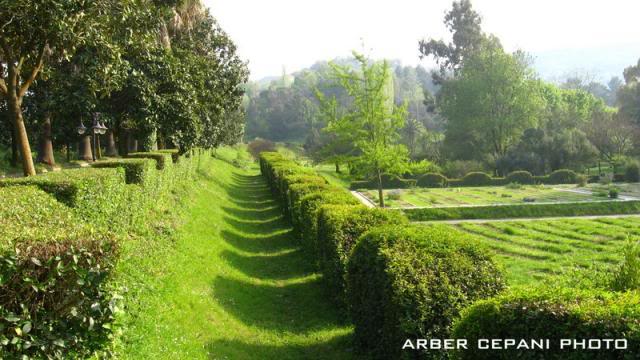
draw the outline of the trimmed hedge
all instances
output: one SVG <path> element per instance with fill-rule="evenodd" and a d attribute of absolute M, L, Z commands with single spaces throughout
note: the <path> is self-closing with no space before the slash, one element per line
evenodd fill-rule
<path fill-rule="evenodd" d="M 140 227 L 151 206 L 168 197 L 170 187 L 176 184 L 175 179 L 187 181 L 196 168 L 197 157 L 160 171 L 155 169 L 155 162 L 148 160 L 118 160 L 97 164 L 95 168 L 68 170 L 53 172 L 33 177 L 0 180 L 0 299 L 0 358 L 85 358 L 101 347 L 111 338 L 111 327 L 120 298 L 114 285 L 109 283 L 109 277 L 118 259 L 119 242 L 131 231 Z M 132 184 L 125 184 L 125 172 Z"/>
<path fill-rule="evenodd" d="M 504 288 L 503 276 L 488 252 L 470 237 L 449 227 L 439 226 L 385 226 L 375 228 L 364 235 L 356 245 L 348 265 L 347 280 L 351 315 L 355 326 L 355 339 L 359 346 L 379 358 L 391 359 L 418 357 L 409 351 L 401 351 L 406 339 L 427 338 L 450 338 L 452 324 L 462 309 L 477 300 L 493 296 Z M 443 355 L 433 352 L 420 355 L 437 358 Z"/>
<path fill-rule="evenodd" d="M 417 181 L 417 187 L 433 188 L 437 188 L 444 187 L 448 186 L 448 179 L 441 174 L 437 173 L 428 173 L 419 177 Z"/>
<path fill-rule="evenodd" d="M 488 186 L 494 184 L 494 179 L 489 175 L 485 173 L 481 172 L 472 172 L 467 174 L 461 179 L 463 184 L 467 186 Z"/>
<path fill-rule="evenodd" d="M 145 158 L 152 159 L 156 161 L 156 167 L 159 171 L 172 166 L 173 162 L 173 156 L 171 153 L 151 152 L 139 152 L 135 153 L 131 153 L 126 156 L 128 158 Z"/>
<path fill-rule="evenodd" d="M 346 286 L 347 263 L 352 251 L 359 237 L 367 231 L 377 226 L 393 224 L 409 224 L 402 212 L 375 208 L 371 209 L 361 205 L 323 205 L 320 209 L 318 220 L 318 253 L 320 268 L 323 274 L 323 280 L 338 304 L 346 308 L 347 301 Z"/>
<path fill-rule="evenodd" d="M 561 169 L 553 172 L 544 180 L 542 182 L 546 184 L 574 184 L 578 182 L 578 175 L 574 171 L 566 169 Z"/>
<path fill-rule="evenodd" d="M 398 176 L 389 174 L 382 174 L 382 185 L 383 189 L 404 189 L 416 187 L 417 180 L 413 179 L 404 179 Z M 375 178 L 371 180 L 363 181 L 353 181 L 350 185 L 351 190 L 361 189 L 378 189 L 378 182 Z"/>
<path fill-rule="evenodd" d="M 102 161 L 91 164 L 92 167 L 97 168 L 124 168 L 125 173 L 126 184 L 142 184 L 151 176 L 150 173 L 154 172 L 156 168 L 156 163 L 151 159 L 119 159 L 115 160 Z"/>
<path fill-rule="evenodd" d="M 170 154 L 172 158 L 173 163 L 175 164 L 179 162 L 180 158 L 180 153 L 178 149 L 161 149 L 154 152 L 165 154 Z"/>
<path fill-rule="evenodd" d="M 533 175 L 529 172 L 527 171 L 513 171 L 507 175 L 505 179 L 507 184 L 512 183 L 517 183 L 523 185 L 530 185 L 535 183 Z"/>
<path fill-rule="evenodd" d="M 602 201 L 598 202 L 584 202 L 549 204 L 522 204 L 455 207 L 427 208 L 408 208 L 403 210 L 409 219 L 414 221 L 452 220 L 475 219 L 521 218 L 551 217 L 591 215 L 635 214 L 640 213 L 640 201 Z"/>
<path fill-rule="evenodd" d="M 457 352 L 455 357 L 459 359 L 487 360 L 502 359 L 507 360 L 516 359 L 633 359 L 640 353 L 640 292 L 616 293 L 592 290 L 557 289 L 539 288 L 525 291 L 518 291 L 492 299 L 480 301 L 463 311 L 461 317 L 454 325 L 453 337 L 468 339 L 469 350 Z M 550 349 L 538 350 L 478 350 L 477 339 L 550 339 Z M 560 339 L 626 339 L 628 343 L 628 350 L 574 350 L 570 347 L 560 350 Z"/>

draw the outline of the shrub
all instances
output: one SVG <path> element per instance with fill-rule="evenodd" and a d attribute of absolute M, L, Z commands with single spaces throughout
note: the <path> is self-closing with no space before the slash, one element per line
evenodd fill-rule
<path fill-rule="evenodd" d="M 561 169 L 552 172 L 546 180 L 546 184 L 574 184 L 578 182 L 578 175 L 574 171 L 566 169 Z"/>
<path fill-rule="evenodd" d="M 128 158 L 145 158 L 152 159 L 156 161 L 156 167 L 159 171 L 170 167 L 173 163 L 172 154 L 168 153 L 152 152 L 138 152 L 136 153 L 131 153 L 126 156 Z"/>
<path fill-rule="evenodd" d="M 516 171 L 509 173 L 506 177 L 506 182 L 509 183 L 516 183 L 526 185 L 534 184 L 534 180 L 533 176 L 530 172 L 526 171 Z"/>
<path fill-rule="evenodd" d="M 156 152 L 164 154 L 170 154 L 172 158 L 172 160 L 174 164 L 179 162 L 180 158 L 180 151 L 177 149 L 160 149 L 162 150 L 157 150 Z"/>
<path fill-rule="evenodd" d="M 618 269 L 614 273 L 611 286 L 612 289 L 617 291 L 636 290 L 640 290 L 640 243 L 636 240 L 629 240 L 623 249 L 623 260 Z"/>
<path fill-rule="evenodd" d="M 624 179 L 626 182 L 637 183 L 635 182 L 640 182 L 640 168 L 638 164 L 639 163 L 633 162 L 627 165 L 625 169 Z"/>
<path fill-rule="evenodd" d="M 513 183 L 508 183 L 505 187 L 505 188 L 513 190 L 518 190 L 523 188 L 523 186 L 521 184 L 516 182 L 511 182 Z"/>
<path fill-rule="evenodd" d="M 417 181 L 417 186 L 420 187 L 434 188 L 441 187 L 446 187 L 448 183 L 448 179 L 444 176 L 438 173 L 428 173 L 419 177 Z"/>
<path fill-rule="evenodd" d="M 481 172 L 472 172 L 465 175 L 462 179 L 462 184 L 466 186 L 488 186 L 493 184 L 493 180 L 491 176 L 485 173 Z"/>
<path fill-rule="evenodd" d="M 529 290 L 517 291 L 487 300 L 482 300 L 463 311 L 459 320 L 454 324 L 453 338 L 463 338 L 468 340 L 469 349 L 455 353 L 457 359 L 489 360 L 500 359 L 626 359 L 628 355 L 640 353 L 640 296 L 637 292 L 615 293 L 592 290 L 539 288 Z M 479 350 L 476 345 L 478 339 L 551 339 L 550 349 L 538 350 Z M 560 349 L 560 339 L 627 339 L 629 348 L 623 351 L 607 350 L 582 350 Z"/>
<path fill-rule="evenodd" d="M 403 353 L 401 348 L 406 339 L 427 338 L 449 338 L 452 323 L 462 309 L 476 300 L 492 296 L 502 290 L 504 286 L 502 275 L 488 253 L 472 238 L 449 227 L 437 226 L 384 226 L 375 228 L 361 237 L 354 249 L 348 264 L 348 291 L 349 307 L 355 327 L 355 338 L 359 346 L 380 358 L 396 359 L 402 356 L 413 357 L 408 353 Z M 436 352 L 424 355 L 437 356 Z"/>
<path fill-rule="evenodd" d="M 260 158 L 261 153 L 266 152 L 275 152 L 276 148 L 275 144 L 269 140 L 262 139 L 257 137 L 256 139 L 248 143 L 248 150 L 251 155 L 256 159 Z"/>
<path fill-rule="evenodd" d="M 610 198 L 614 199 L 618 198 L 619 194 L 619 190 L 617 188 L 613 187 L 612 186 L 609 190 L 608 195 Z"/>
<path fill-rule="evenodd" d="M 533 217 L 551 217 L 591 215 L 634 214 L 640 213 L 640 201 L 600 201 L 598 202 L 584 202 L 568 203 L 546 204 L 531 204 L 533 203 L 492 206 L 457 207 L 437 208 L 411 208 L 403 209 L 408 218 L 413 221 L 480 219 L 516 218 Z"/>
<path fill-rule="evenodd" d="M 411 178 L 417 178 L 426 173 L 431 173 L 440 172 L 441 170 L 437 165 L 430 161 L 426 160 L 422 160 L 420 161 L 413 161 L 409 162 L 408 166 L 408 170 L 405 176 Z"/>
<path fill-rule="evenodd" d="M 344 205 L 358 205 L 359 203 L 352 195 L 339 188 L 327 188 L 326 190 L 313 192 L 306 195 L 299 200 L 299 206 L 296 213 L 297 218 L 296 222 L 301 233 L 304 245 L 313 251 L 313 255 L 317 254 L 317 234 L 318 214 L 320 206 L 329 204 Z"/>
<path fill-rule="evenodd" d="M 443 167 L 443 174 L 450 179 L 455 178 L 461 178 L 465 175 L 471 172 L 481 172 L 485 170 L 483 165 L 479 162 L 475 161 L 459 160 L 455 160 L 446 163 Z"/>
<path fill-rule="evenodd" d="M 577 187 L 586 187 L 589 182 L 590 179 L 587 176 L 583 175 L 578 175 L 577 180 Z"/>
<path fill-rule="evenodd" d="M 58 202 L 55 198 L 34 186 L 14 186 L 0 189 L 2 204 L 0 208 L 0 289 L 0 355 L 6 355 L 12 358 L 30 357 L 43 358 L 52 357 L 63 358 L 67 352 L 86 356 L 107 339 L 110 332 L 108 324 L 113 320 L 113 295 L 107 287 L 106 280 L 113 266 L 117 253 L 117 245 L 112 235 L 105 232 L 97 232 L 76 219 L 66 206 Z"/>
<path fill-rule="evenodd" d="M 407 218 L 400 212 L 388 210 L 367 208 L 361 205 L 323 205 L 320 209 L 318 219 L 318 249 L 320 268 L 323 274 L 323 280 L 339 305 L 346 307 L 346 281 L 347 263 L 353 247 L 360 236 L 373 227 L 385 224 L 408 224 Z"/>
<path fill-rule="evenodd" d="M 401 194 L 400 190 L 391 190 L 386 193 L 386 195 L 387 199 L 392 200 L 400 200 L 402 196 L 402 192 Z"/>
<path fill-rule="evenodd" d="M 156 165 L 154 161 L 150 159 L 120 159 L 114 160 L 102 161 L 94 163 L 91 166 L 95 168 L 123 168 L 125 172 L 125 179 L 127 184 L 143 184 L 150 175 L 148 174 L 156 171 Z"/>

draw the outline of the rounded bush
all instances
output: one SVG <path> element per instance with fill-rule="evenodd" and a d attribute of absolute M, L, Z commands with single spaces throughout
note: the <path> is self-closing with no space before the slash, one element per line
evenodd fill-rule
<path fill-rule="evenodd" d="M 627 182 L 634 182 L 632 183 L 640 182 L 640 168 L 637 163 L 631 163 L 626 166 L 625 170 L 624 179 Z"/>
<path fill-rule="evenodd" d="M 464 176 L 462 180 L 462 184 L 468 186 L 484 186 L 493 185 L 493 180 L 491 176 L 483 172 L 471 172 Z"/>
<path fill-rule="evenodd" d="M 507 183 L 516 183 L 524 185 L 534 184 L 534 180 L 533 176 L 530 172 L 526 171 L 513 171 L 507 175 L 506 180 Z"/>
<path fill-rule="evenodd" d="M 441 187 L 446 187 L 448 183 L 448 179 L 441 174 L 437 173 L 427 173 L 418 178 L 417 182 L 417 186 L 420 187 L 434 188 Z"/>
<path fill-rule="evenodd" d="M 566 169 L 562 169 L 552 172 L 548 177 L 548 184 L 574 184 L 578 182 L 578 175 L 574 171 Z"/>
<path fill-rule="evenodd" d="M 453 330 L 453 338 L 463 338 L 468 340 L 469 349 L 457 352 L 455 358 L 475 360 L 517 359 L 626 359 L 628 354 L 640 354 L 640 292 L 615 293 L 596 290 L 588 290 L 537 288 L 517 291 L 492 299 L 479 301 L 463 311 Z M 550 349 L 539 350 L 535 349 L 525 351 L 513 349 L 505 350 L 477 349 L 478 339 L 550 339 Z M 623 351 L 607 350 L 584 350 L 560 349 L 560 339 L 627 339 L 629 348 Z"/>
<path fill-rule="evenodd" d="M 446 226 L 380 226 L 363 235 L 357 243 L 349 260 L 347 277 L 349 308 L 355 327 L 355 337 L 359 346 L 379 358 L 394 359 L 416 355 L 401 349 L 406 339 L 429 338 L 449 338 L 452 323 L 462 309 L 477 300 L 495 295 L 504 288 L 503 276 L 487 251 L 472 237 Z M 439 355 L 432 353 L 423 355 Z"/>

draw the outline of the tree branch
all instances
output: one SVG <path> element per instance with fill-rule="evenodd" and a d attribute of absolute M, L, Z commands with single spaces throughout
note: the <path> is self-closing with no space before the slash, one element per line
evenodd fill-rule
<path fill-rule="evenodd" d="M 23 97 L 26 92 L 30 86 L 35 80 L 37 76 L 42 69 L 44 65 L 44 57 L 46 50 L 47 46 L 48 45 L 44 44 L 39 54 L 35 65 L 29 77 L 22 85 L 18 93 L 18 97 Z"/>

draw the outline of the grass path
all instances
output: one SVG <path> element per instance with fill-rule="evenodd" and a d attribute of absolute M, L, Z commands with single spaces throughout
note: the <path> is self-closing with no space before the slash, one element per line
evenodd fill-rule
<path fill-rule="evenodd" d="M 264 181 L 255 170 L 241 170 L 216 159 L 212 172 L 205 175 L 188 208 L 188 220 L 178 231 L 174 248 L 161 258 L 162 266 L 155 291 L 147 292 L 139 301 L 141 310 L 124 332 L 120 353 L 123 358 L 142 359 L 352 359 L 350 347 L 352 328 L 342 321 L 342 317 L 327 298 L 318 275 L 291 233 L 291 228 L 282 217 L 281 210 L 270 194 Z"/>

